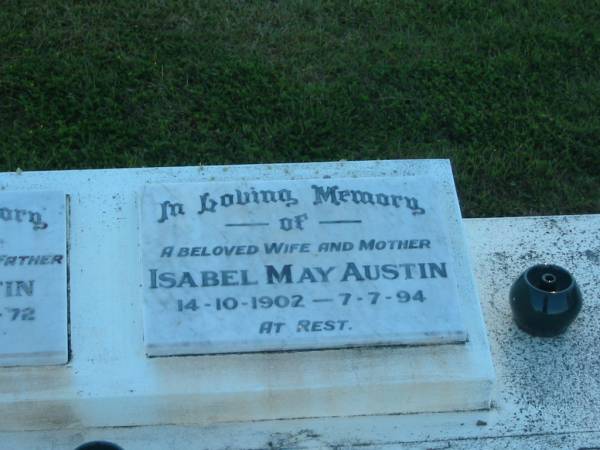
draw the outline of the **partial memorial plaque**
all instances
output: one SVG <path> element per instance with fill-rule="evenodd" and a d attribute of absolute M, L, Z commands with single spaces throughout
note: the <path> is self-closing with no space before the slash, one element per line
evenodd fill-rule
<path fill-rule="evenodd" d="M 67 362 L 68 356 L 67 305 L 66 197 L 63 192 L 28 192 L 0 193 L 0 366 L 62 364 Z"/>
<path fill-rule="evenodd" d="M 149 356 L 337 348 L 363 346 L 407 345 L 461 343 L 467 338 L 459 309 L 453 261 L 446 234 L 446 225 L 451 218 L 441 215 L 440 203 L 445 197 L 437 181 L 427 177 L 211 182 L 188 184 L 162 184 L 145 186 L 142 204 L 142 227 L 144 322 L 146 350 Z"/>

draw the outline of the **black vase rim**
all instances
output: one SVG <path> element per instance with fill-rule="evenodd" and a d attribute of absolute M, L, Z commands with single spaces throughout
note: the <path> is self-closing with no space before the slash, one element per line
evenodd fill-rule
<path fill-rule="evenodd" d="M 575 279 L 571 273 L 563 267 L 553 264 L 537 264 L 528 268 L 523 274 L 523 278 L 528 287 L 539 293 L 556 295 L 561 294 L 567 292 L 572 289 L 575 285 Z M 531 283 L 529 279 L 529 274 L 534 270 L 540 269 L 545 268 L 552 269 L 558 271 L 564 272 L 568 276 L 570 281 L 569 285 L 565 288 L 560 290 L 552 291 L 547 291 L 536 286 Z"/>

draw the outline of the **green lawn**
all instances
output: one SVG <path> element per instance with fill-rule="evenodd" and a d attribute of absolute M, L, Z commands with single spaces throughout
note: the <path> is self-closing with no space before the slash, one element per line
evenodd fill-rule
<path fill-rule="evenodd" d="M 480 216 L 600 212 L 600 1 L 592 1 L 358 1 L 118 1 L 5 1 L 0 2 L 0 171 L 147 166 L 438 157 L 451 158 L 465 216 Z"/>

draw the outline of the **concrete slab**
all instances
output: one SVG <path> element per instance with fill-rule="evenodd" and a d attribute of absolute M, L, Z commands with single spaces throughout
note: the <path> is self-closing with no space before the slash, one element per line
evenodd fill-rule
<path fill-rule="evenodd" d="M 96 429 L 92 428 L 53 431 L 0 433 L 0 449 L 71 450 L 82 442 L 101 438 L 117 442 L 127 450 L 291 449 L 469 449 L 473 448 L 500 449 L 600 449 L 600 368 L 597 356 L 600 352 L 600 322 L 598 318 L 600 307 L 600 215 L 522 218 L 470 219 L 465 221 L 466 234 L 473 260 L 498 378 L 492 408 L 486 411 L 459 412 L 288 420 L 225 424 L 201 427 L 170 426 Z M 552 262 L 569 268 L 580 284 L 584 298 L 584 305 L 580 315 L 565 334 L 556 338 L 534 338 L 520 331 L 512 322 L 508 300 L 509 285 L 516 276 L 530 264 Z"/>
<path fill-rule="evenodd" d="M 128 450 L 147 449 L 292 448 L 593 448 L 600 445 L 600 369 L 598 361 L 600 323 L 597 319 L 600 297 L 597 281 L 600 277 L 600 215 L 535 218 L 476 219 L 464 221 L 472 257 L 498 378 L 491 409 L 479 411 L 266 421 L 199 426 L 163 426 L 119 428 L 95 428 L 78 425 L 82 412 L 70 410 L 39 410 L 39 422 L 55 418 L 71 420 L 70 428 L 46 431 L 0 433 L 0 449 L 30 448 L 35 449 L 70 449 L 89 439 L 103 438 L 116 441 Z M 507 296 L 510 285 L 519 273 L 531 265 L 544 262 L 556 263 L 569 269 L 579 282 L 584 298 L 583 310 L 566 334 L 557 338 L 533 338 L 520 331 L 512 322 Z M 85 344 L 91 344 L 94 331 L 102 334 L 102 342 L 95 356 L 100 362 L 109 360 L 112 347 L 121 346 L 140 355 L 144 349 L 135 337 L 142 324 L 135 323 L 133 333 L 109 333 L 99 328 L 95 322 L 112 319 L 109 314 L 98 307 L 95 320 L 86 320 L 90 336 Z M 81 221 L 76 223 L 81 232 L 74 235 L 79 245 L 82 238 L 98 255 L 115 257 L 121 244 L 115 238 L 98 242 Z M 109 372 L 107 382 L 92 387 L 98 390 L 108 389 L 126 396 L 127 380 Z M 101 231 L 113 225 L 99 207 L 95 218 Z M 125 282 L 130 273 L 100 268 L 101 275 L 118 277 Z M 116 216 L 117 223 L 134 234 L 136 225 L 122 216 Z M 37 391 L 31 401 L 43 406 L 49 392 Z M 101 285 L 88 273 L 86 280 L 101 291 Z M 368 364 L 373 359 L 355 353 L 361 364 Z M 373 163 L 371 170 L 387 173 L 384 167 Z M 124 308 L 137 310 L 139 303 L 124 303 Z M 81 397 L 90 396 L 84 385 L 79 387 Z M 341 398 L 322 396 L 324 401 L 335 402 Z M 55 387 L 66 381 L 54 379 Z M 122 198 L 125 205 L 131 198 Z"/>

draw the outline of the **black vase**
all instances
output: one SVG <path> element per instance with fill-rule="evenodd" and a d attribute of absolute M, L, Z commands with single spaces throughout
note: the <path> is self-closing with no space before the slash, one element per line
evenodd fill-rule
<path fill-rule="evenodd" d="M 582 297 L 578 286 L 572 275 L 566 270 L 559 266 L 542 264 L 533 266 L 522 273 L 512 286 L 510 290 L 510 303 L 514 319 L 519 328 L 534 336 L 555 336 L 563 333 L 579 313 L 582 305 Z"/>
<path fill-rule="evenodd" d="M 123 450 L 122 448 L 115 444 L 109 442 L 103 441 L 93 441 L 95 442 L 90 442 L 83 444 L 74 450 Z"/>

